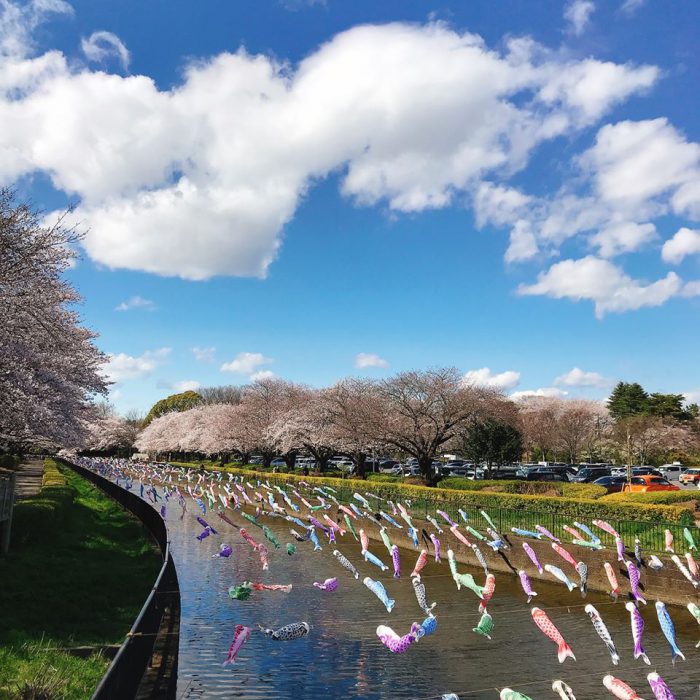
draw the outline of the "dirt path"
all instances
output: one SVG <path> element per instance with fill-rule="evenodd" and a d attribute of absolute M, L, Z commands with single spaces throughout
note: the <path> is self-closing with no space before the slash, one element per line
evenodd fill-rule
<path fill-rule="evenodd" d="M 17 471 L 16 480 L 15 499 L 18 500 L 38 494 L 41 488 L 44 468 L 42 460 L 29 460 L 21 465 Z"/>

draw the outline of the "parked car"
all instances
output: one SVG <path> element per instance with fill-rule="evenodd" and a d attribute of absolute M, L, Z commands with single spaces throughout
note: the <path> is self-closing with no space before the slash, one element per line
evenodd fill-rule
<path fill-rule="evenodd" d="M 655 491 L 679 491 L 680 487 L 673 484 L 663 477 L 651 475 L 642 475 L 640 476 L 633 476 L 630 484 L 625 483 L 621 490 L 622 492 L 641 493 Z"/>
<path fill-rule="evenodd" d="M 604 467 L 582 467 L 575 475 L 571 477 L 571 481 L 581 483 L 591 483 L 602 477 L 612 476 L 610 468 Z"/>
<path fill-rule="evenodd" d="M 523 474 L 525 479 L 532 480 L 529 475 L 539 473 L 555 473 L 561 475 L 563 478 L 559 481 L 570 481 L 570 471 L 568 465 L 559 465 L 557 466 L 542 466 L 528 467 Z"/>
<path fill-rule="evenodd" d="M 679 481 L 684 484 L 695 484 L 700 485 L 700 469 L 695 468 L 691 468 L 686 470 L 680 474 Z"/>
<path fill-rule="evenodd" d="M 533 470 L 527 474 L 526 479 L 530 481 L 557 482 L 568 482 L 569 480 L 567 475 L 554 471 L 535 471 Z"/>
<path fill-rule="evenodd" d="M 286 466 L 286 461 L 282 458 L 274 458 L 269 464 L 273 467 L 279 467 Z"/>
<path fill-rule="evenodd" d="M 593 484 L 605 487 L 608 493 L 616 493 L 622 491 L 623 486 L 627 481 L 625 476 L 619 476 L 607 475 L 599 478 L 592 482 Z"/>
<path fill-rule="evenodd" d="M 664 477 L 670 480 L 678 480 L 683 470 L 682 466 L 678 464 L 666 464 L 659 467 L 658 470 Z"/>
<path fill-rule="evenodd" d="M 652 467 L 646 466 L 640 467 L 634 467 L 632 471 L 633 476 L 640 476 L 651 475 L 659 477 L 663 476 L 660 471 Z"/>

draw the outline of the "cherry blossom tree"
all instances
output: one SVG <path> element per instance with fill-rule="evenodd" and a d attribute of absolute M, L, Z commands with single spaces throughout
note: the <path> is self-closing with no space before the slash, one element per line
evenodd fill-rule
<path fill-rule="evenodd" d="M 109 415 L 95 420 L 89 424 L 89 432 L 82 445 L 83 449 L 98 452 L 116 452 L 124 454 L 130 454 L 139 433 L 139 428 L 126 420 L 116 415 Z"/>
<path fill-rule="evenodd" d="M 529 397 L 519 401 L 522 430 L 526 449 L 529 454 L 538 451 L 544 461 L 552 456 L 558 445 L 558 427 L 559 403 L 556 398 L 544 397 Z"/>
<path fill-rule="evenodd" d="M 316 461 L 319 471 L 325 472 L 328 462 L 336 452 L 337 436 L 334 430 L 333 417 L 326 398 L 327 390 L 316 391 L 307 389 L 298 398 L 302 399 L 297 404 L 278 416 L 277 420 L 271 425 L 270 434 L 278 449 L 284 453 L 297 452 L 304 450 L 310 453 Z"/>
<path fill-rule="evenodd" d="M 25 204 L 17 204 L 11 190 L 0 190 L 0 395 L 0 445 L 20 450 L 29 445 L 76 445 L 85 438 L 89 421 L 93 418 L 91 398 L 107 391 L 100 369 L 106 358 L 93 344 L 95 334 L 82 327 L 75 306 L 81 298 L 62 275 L 75 257 L 71 246 L 79 239 L 74 231 L 64 226 L 61 221 L 50 227 L 43 226 L 38 213 Z"/>
<path fill-rule="evenodd" d="M 381 409 L 376 383 L 370 380 L 350 378 L 340 381 L 323 393 L 323 400 L 330 422 L 330 440 L 335 447 L 335 451 L 351 456 L 355 466 L 355 476 L 365 479 L 365 464 L 368 455 L 374 451 L 380 451 L 386 446 L 380 436 L 373 432 L 374 418 Z"/>
<path fill-rule="evenodd" d="M 433 485 L 439 480 L 432 467 L 432 462 L 446 444 L 453 440 L 476 409 L 486 389 L 465 385 L 459 372 L 453 368 L 405 372 L 377 383 L 378 410 L 374 413 L 372 432 L 376 439 L 401 452 L 417 458 L 423 480 L 428 484 Z"/>

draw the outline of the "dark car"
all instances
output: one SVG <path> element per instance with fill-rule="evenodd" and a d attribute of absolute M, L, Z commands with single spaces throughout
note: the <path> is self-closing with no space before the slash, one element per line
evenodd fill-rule
<path fill-rule="evenodd" d="M 544 473 L 555 473 L 561 475 L 563 478 L 559 481 L 571 481 L 571 476 L 570 467 L 566 466 L 537 466 L 535 467 L 528 467 L 524 472 L 524 477 L 529 480 L 533 480 L 530 476 L 531 474 Z"/>
<path fill-rule="evenodd" d="M 633 467 L 632 472 L 633 476 L 641 476 L 650 475 L 659 477 L 663 477 L 662 473 L 656 469 L 651 467 Z"/>
<path fill-rule="evenodd" d="M 554 471 L 532 471 L 527 474 L 525 478 L 529 481 L 556 482 L 568 482 L 569 480 L 565 472 L 564 474 Z"/>
<path fill-rule="evenodd" d="M 611 476 L 611 469 L 608 467 L 582 467 L 574 477 L 572 477 L 572 481 L 582 483 L 591 483 L 602 477 Z"/>
<path fill-rule="evenodd" d="M 605 487 L 608 493 L 616 493 L 622 491 L 623 487 L 627 480 L 626 477 L 620 476 L 613 476 L 609 475 L 598 478 L 593 483 L 593 484 Z"/>

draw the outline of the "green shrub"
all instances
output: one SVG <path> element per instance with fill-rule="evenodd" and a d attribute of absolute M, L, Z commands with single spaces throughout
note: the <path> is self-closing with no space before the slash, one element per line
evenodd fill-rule
<path fill-rule="evenodd" d="M 596 499 L 607 494 L 607 490 L 603 487 L 590 484 L 584 484 L 560 482 L 543 482 L 519 480 L 470 480 L 458 477 L 449 477 L 439 481 L 439 487 L 458 490 L 475 491 L 481 491 L 488 488 L 492 492 L 528 495 L 550 494 L 554 491 L 558 495 L 570 498 Z"/>
<path fill-rule="evenodd" d="M 402 483 L 402 477 L 394 475 L 389 474 L 375 473 L 371 473 L 367 475 L 367 481 L 378 483 Z"/>
<path fill-rule="evenodd" d="M 634 493 L 627 493 L 623 492 L 610 494 L 600 500 L 607 502 L 620 502 L 669 505 L 680 503 L 687 503 L 693 501 L 697 503 L 700 498 L 700 492 L 685 491 L 665 491 Z"/>

